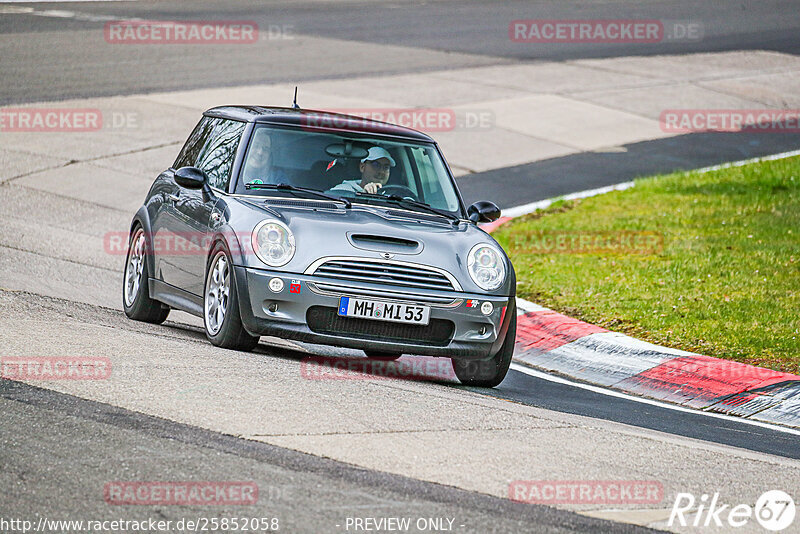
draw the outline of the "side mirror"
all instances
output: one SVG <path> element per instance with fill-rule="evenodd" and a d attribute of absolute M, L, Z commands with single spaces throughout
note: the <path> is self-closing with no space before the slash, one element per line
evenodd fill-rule
<path fill-rule="evenodd" d="M 501 210 L 497 205 L 489 201 L 477 201 L 468 207 L 467 213 L 470 220 L 475 223 L 486 222 L 486 223 L 495 221 L 501 216 Z"/>
<path fill-rule="evenodd" d="M 175 182 L 182 187 L 189 189 L 201 189 L 207 182 L 207 176 L 205 172 L 200 169 L 195 167 L 187 166 L 177 170 L 174 175 Z"/>

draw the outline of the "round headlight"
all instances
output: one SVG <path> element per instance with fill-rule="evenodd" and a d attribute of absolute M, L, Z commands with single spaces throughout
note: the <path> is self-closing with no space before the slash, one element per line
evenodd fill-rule
<path fill-rule="evenodd" d="M 505 278 L 505 264 L 502 254 L 494 247 L 484 244 L 480 244 L 473 247 L 470 252 L 468 258 L 468 271 L 473 281 L 481 288 L 488 291 L 495 290 L 501 286 Z"/>
<path fill-rule="evenodd" d="M 274 267 L 279 267 L 288 263 L 292 258 L 295 252 L 295 239 L 290 229 L 285 225 L 277 221 L 263 221 L 254 228 L 251 238 L 253 250 L 258 258 L 267 265 Z"/>

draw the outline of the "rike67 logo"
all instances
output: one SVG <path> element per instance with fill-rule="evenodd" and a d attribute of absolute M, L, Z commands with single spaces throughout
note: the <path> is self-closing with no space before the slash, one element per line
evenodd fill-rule
<path fill-rule="evenodd" d="M 686 527 L 738 528 L 747 525 L 754 519 L 765 529 L 775 532 L 782 531 L 794 523 L 796 512 L 795 504 L 792 497 L 784 491 L 778 490 L 771 490 L 762 494 L 757 500 L 753 508 L 748 504 L 739 504 L 733 507 L 720 501 L 719 493 L 714 493 L 711 497 L 705 493 L 697 500 L 694 495 L 687 493 L 678 493 L 670 515 L 668 523 L 669 527 L 677 526 Z"/>

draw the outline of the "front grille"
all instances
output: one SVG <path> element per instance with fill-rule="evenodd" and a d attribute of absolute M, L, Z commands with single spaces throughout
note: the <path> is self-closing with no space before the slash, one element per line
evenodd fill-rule
<path fill-rule="evenodd" d="M 453 335 L 455 326 L 453 322 L 442 319 L 431 319 L 428 325 L 417 325 L 339 316 L 336 308 L 313 306 L 307 310 L 306 320 L 309 327 L 312 331 L 320 334 L 339 335 L 370 340 L 411 343 L 419 345 L 438 346 L 444 346 L 448 345 Z"/>
<path fill-rule="evenodd" d="M 439 296 L 431 294 L 416 294 L 411 297 L 406 291 L 391 291 L 385 288 L 373 289 L 356 287 L 352 284 L 342 284 L 315 282 L 309 282 L 308 286 L 312 291 L 333 296 L 352 295 L 382 299 L 408 300 L 412 298 L 414 302 L 423 303 L 433 306 L 446 307 L 456 306 L 464 300 L 451 296 Z"/>
<path fill-rule="evenodd" d="M 334 280 L 356 282 L 364 282 L 411 289 L 450 291 L 456 290 L 451 279 L 441 272 L 427 267 L 399 262 L 377 261 L 371 261 L 367 259 L 331 259 L 320 265 L 311 273 L 318 277 Z"/>

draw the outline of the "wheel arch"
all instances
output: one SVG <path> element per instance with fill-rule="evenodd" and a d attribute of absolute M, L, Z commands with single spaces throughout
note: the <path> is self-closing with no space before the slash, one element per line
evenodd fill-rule
<path fill-rule="evenodd" d="M 240 266 L 247 265 L 246 258 L 248 248 L 250 245 L 250 233 L 245 234 L 237 233 L 230 225 L 226 224 L 214 229 L 209 244 L 209 255 L 217 243 L 222 243 L 229 255 L 234 266 Z"/>
<path fill-rule="evenodd" d="M 133 218 L 129 230 L 129 242 L 136 226 L 141 226 L 144 232 L 145 236 L 147 251 L 145 255 L 145 259 L 150 277 L 156 277 L 154 250 L 152 239 L 152 228 L 148 210 L 145 206 L 141 206 Z"/>

